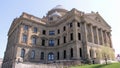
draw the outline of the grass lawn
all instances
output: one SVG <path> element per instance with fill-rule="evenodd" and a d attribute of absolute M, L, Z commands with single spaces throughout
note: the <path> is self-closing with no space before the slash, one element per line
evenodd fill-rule
<path fill-rule="evenodd" d="M 70 67 L 73 68 L 120 68 L 120 63 L 113 63 L 111 64 L 106 64 L 108 65 L 104 64 L 94 64 L 90 65 L 78 66 Z"/>

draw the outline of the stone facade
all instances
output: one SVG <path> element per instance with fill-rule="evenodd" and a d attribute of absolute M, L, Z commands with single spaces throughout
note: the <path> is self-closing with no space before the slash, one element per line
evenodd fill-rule
<path fill-rule="evenodd" d="M 63 8 L 63 7 L 59 5 L 57 6 L 49 11 L 48 10 L 48 14 L 42 18 L 39 18 L 24 12 L 19 18 L 14 19 L 13 23 L 12 23 L 8 33 L 8 41 L 6 49 L 2 66 L 2 68 L 12 68 L 15 66 L 15 62 L 24 62 L 45 63 L 50 63 L 65 60 L 76 60 L 85 61 L 85 59 L 91 59 L 95 61 L 95 63 L 100 63 L 101 60 L 104 60 L 105 56 L 110 60 L 114 60 L 114 50 L 112 45 L 111 36 L 111 28 L 100 15 L 98 12 L 85 13 L 78 10 L 74 8 L 73 9 L 69 11 Z"/>

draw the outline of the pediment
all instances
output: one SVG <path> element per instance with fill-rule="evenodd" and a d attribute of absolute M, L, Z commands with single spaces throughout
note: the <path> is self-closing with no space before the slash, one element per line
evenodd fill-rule
<path fill-rule="evenodd" d="M 100 28 L 104 28 L 110 30 L 108 29 L 112 29 L 111 28 L 105 20 L 97 13 L 92 13 L 90 14 L 86 14 L 84 18 L 85 18 L 86 21 L 92 23 L 92 24 L 97 26 L 97 24 Z"/>

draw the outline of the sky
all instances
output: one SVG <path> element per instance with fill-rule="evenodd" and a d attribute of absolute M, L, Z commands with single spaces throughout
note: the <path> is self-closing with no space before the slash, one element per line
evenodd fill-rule
<path fill-rule="evenodd" d="M 112 29 L 112 40 L 113 48 L 115 49 L 115 53 L 118 54 L 120 54 L 120 29 L 119 31 L 120 27 L 120 10 L 119 5 L 120 7 L 119 0 L 0 0 L 1 1 L 0 4 L 0 58 L 3 58 L 7 43 L 7 34 L 11 24 L 14 18 L 18 17 L 23 13 L 21 12 L 26 12 L 33 15 L 41 18 L 46 15 L 48 11 L 55 7 L 57 5 L 62 5 L 68 10 L 72 10 L 70 9 L 75 8 L 86 13 L 91 13 L 91 11 L 98 12 L 99 12 L 99 13 L 104 19 L 112 28 L 111 31 Z"/>

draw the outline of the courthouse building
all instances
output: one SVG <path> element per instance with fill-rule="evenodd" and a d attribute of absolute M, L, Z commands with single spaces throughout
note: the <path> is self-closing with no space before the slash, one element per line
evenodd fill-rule
<path fill-rule="evenodd" d="M 53 8 L 49 11 L 48 12 L 46 16 L 43 16 L 43 18 L 40 18 L 24 12 L 22 14 L 20 17 L 14 19 L 9 30 L 8 35 L 8 40 L 6 50 L 4 56 L 3 65 L 2 63 L 2 68 L 11 68 L 16 64 L 14 63 L 18 62 L 25 63 L 23 62 L 39 63 L 49 63 L 61 61 L 73 61 L 71 60 L 78 61 L 85 61 L 86 59 L 90 59 L 94 61 L 96 63 L 100 63 L 106 58 L 109 60 L 114 60 L 114 50 L 112 45 L 111 36 L 111 27 L 106 22 L 100 15 L 98 12 L 85 13 L 74 8 L 73 9 L 69 11 L 64 8 L 63 6 L 59 5 L 58 5 L 54 8 Z"/>

